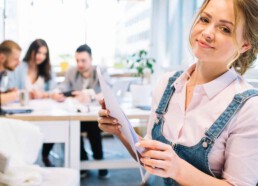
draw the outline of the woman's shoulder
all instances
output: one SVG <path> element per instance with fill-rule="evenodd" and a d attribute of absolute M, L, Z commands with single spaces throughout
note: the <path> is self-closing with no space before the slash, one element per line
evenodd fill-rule
<path fill-rule="evenodd" d="M 17 75 L 18 76 L 24 76 L 26 73 L 27 75 L 28 65 L 26 62 L 22 61 L 15 69 L 13 72 L 13 74 Z"/>
<path fill-rule="evenodd" d="M 245 97 L 246 96 L 244 99 L 245 101 L 243 104 L 241 108 L 237 114 L 237 120 L 239 124 L 234 126 L 237 128 L 244 128 L 249 127 L 251 128 L 255 126 L 258 130 L 258 89 L 255 88 L 251 85 L 242 77 L 238 77 L 236 81 L 235 82 L 234 91 L 235 89 L 235 95 L 238 94 L 242 94 L 243 97 L 245 93 Z M 256 94 L 252 96 L 247 96 L 247 94 L 248 90 Z M 242 124 L 245 123 L 244 125 Z"/>
<path fill-rule="evenodd" d="M 178 71 L 171 71 L 163 73 L 161 77 L 160 76 L 160 81 L 164 81 L 165 79 L 166 83 L 167 83 L 169 79 L 175 75 Z"/>
<path fill-rule="evenodd" d="M 181 72 L 179 71 L 169 71 L 171 72 L 166 72 L 161 75 L 161 77 L 159 77 L 159 84 L 164 84 L 164 86 L 166 86 L 170 78 L 174 77 L 176 75 L 178 79 L 178 77 L 182 74 L 178 73 L 180 74 L 176 74 L 177 72 Z"/>
<path fill-rule="evenodd" d="M 21 70 L 25 69 L 28 69 L 28 64 L 24 61 L 23 61 L 16 67 L 15 71 L 17 69 L 23 69 Z"/>
<path fill-rule="evenodd" d="M 235 86 L 233 87 L 235 91 L 235 95 L 238 94 L 243 94 L 245 92 L 251 91 L 256 93 L 256 94 L 258 93 L 258 89 L 251 85 L 246 79 L 241 76 L 238 76 L 236 80 L 235 79 L 235 84 L 234 84 Z M 247 104 L 245 104 L 245 105 L 256 106 L 258 108 L 258 96 L 255 96 L 250 98 L 246 100 Z M 258 113 L 258 109 L 255 110 L 257 110 L 257 114 Z"/>
<path fill-rule="evenodd" d="M 160 77 L 157 78 L 159 79 L 155 87 L 154 92 L 154 97 L 158 97 L 162 96 L 162 95 L 165 90 L 170 78 L 174 76 L 176 72 L 177 71 L 172 71 L 163 73 L 162 74 Z"/>

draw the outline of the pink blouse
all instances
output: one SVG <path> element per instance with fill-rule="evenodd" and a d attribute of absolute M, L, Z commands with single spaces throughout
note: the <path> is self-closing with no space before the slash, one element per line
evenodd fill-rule
<path fill-rule="evenodd" d="M 170 101 L 167 114 L 164 117 L 165 121 L 163 129 L 163 135 L 170 141 L 188 146 L 192 146 L 198 143 L 206 131 L 226 108 L 232 100 L 235 94 L 242 92 L 253 87 L 247 83 L 244 79 L 233 70 L 228 71 L 216 79 L 208 83 L 196 86 L 193 95 L 192 99 L 186 111 L 185 109 L 186 89 L 186 83 L 190 73 L 195 69 L 195 63 L 175 81 L 175 92 Z M 219 137 L 215 142 L 211 150 L 208 158 L 211 169 L 215 175 L 220 176 L 233 185 L 249 186 L 254 186 L 258 181 L 258 97 L 254 97 L 248 100 L 227 126 Z M 147 138 L 151 139 L 151 133 L 156 117 L 155 111 L 158 106 L 159 102 L 166 87 L 169 78 L 174 73 L 166 73 L 158 84 L 153 94 L 152 109 L 147 131 Z"/>

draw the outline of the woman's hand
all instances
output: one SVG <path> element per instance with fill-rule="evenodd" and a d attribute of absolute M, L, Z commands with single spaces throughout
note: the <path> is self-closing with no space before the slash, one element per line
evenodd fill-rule
<path fill-rule="evenodd" d="M 44 97 L 44 92 L 36 90 L 32 90 L 30 93 L 30 98 L 33 99 L 43 99 Z"/>
<path fill-rule="evenodd" d="M 99 128 L 104 131 L 115 135 L 120 136 L 122 134 L 120 128 L 121 130 L 121 125 L 119 124 L 117 119 L 110 116 L 108 115 L 110 114 L 108 110 L 106 108 L 104 100 L 103 99 L 99 101 L 100 105 L 101 105 L 101 109 L 98 114 L 99 114 L 98 123 Z"/>
<path fill-rule="evenodd" d="M 175 152 L 172 148 L 171 145 L 165 144 L 158 141 L 152 140 L 142 140 L 135 145 L 139 147 L 144 147 L 146 150 L 140 155 L 142 156 L 141 161 L 143 164 L 146 170 L 150 173 L 158 176 L 167 178 L 168 177 L 172 178 L 176 178 L 177 174 L 178 174 L 179 166 L 181 159 Z"/>

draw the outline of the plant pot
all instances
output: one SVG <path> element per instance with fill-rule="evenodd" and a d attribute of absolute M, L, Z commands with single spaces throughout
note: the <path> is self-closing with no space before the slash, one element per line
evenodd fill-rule
<path fill-rule="evenodd" d="M 130 87 L 130 89 L 132 97 L 132 102 L 133 106 L 137 107 L 140 106 L 150 106 L 151 104 L 151 86 L 147 84 L 142 85 L 136 84 L 132 84 Z"/>

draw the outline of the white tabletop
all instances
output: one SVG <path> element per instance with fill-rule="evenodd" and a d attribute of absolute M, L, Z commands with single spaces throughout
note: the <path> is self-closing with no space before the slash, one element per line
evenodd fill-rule
<path fill-rule="evenodd" d="M 87 106 L 81 104 L 75 99 L 71 98 L 67 98 L 64 102 L 60 103 L 50 99 L 38 100 L 30 100 L 27 106 L 21 106 L 18 102 L 10 104 L 3 106 L 3 109 L 20 109 L 22 108 L 27 109 L 31 109 L 34 111 L 31 113 L 18 114 L 12 115 L 8 115 L 4 117 L 19 119 L 30 121 L 48 121 L 69 120 L 92 121 L 96 121 L 98 117 L 98 112 L 100 108 L 99 103 L 91 103 L 89 107 L 89 112 Z M 122 108 L 129 119 L 148 119 L 150 111 L 143 110 L 133 107 L 129 104 L 121 104 Z"/>

